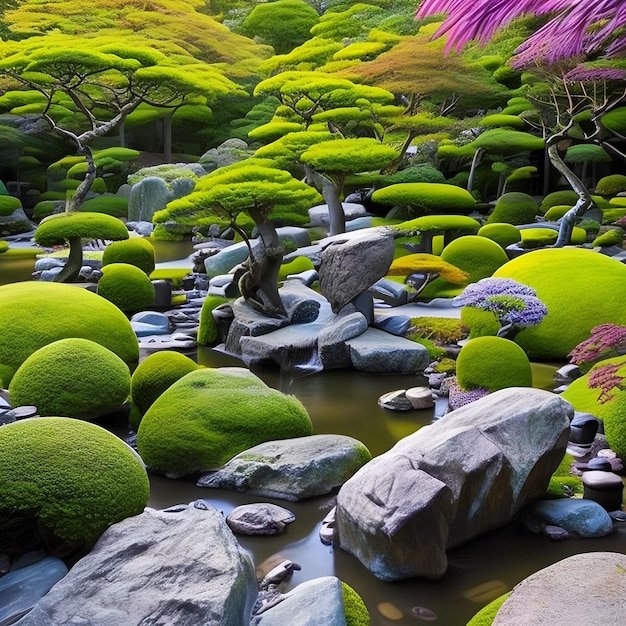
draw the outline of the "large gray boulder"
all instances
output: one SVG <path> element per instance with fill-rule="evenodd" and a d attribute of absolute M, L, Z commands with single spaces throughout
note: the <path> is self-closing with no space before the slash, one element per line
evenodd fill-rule
<path fill-rule="evenodd" d="M 612 552 L 591 552 L 571 556 L 533 574 L 515 586 L 511 594 L 498 611 L 493 622 L 493 626 L 569 626 L 576 624 L 616 625 L 623 623 L 626 610 L 626 555 Z"/>
<path fill-rule="evenodd" d="M 328 242 L 323 251 L 319 271 L 320 290 L 331 304 L 333 312 L 338 313 L 343 307 L 386 275 L 394 257 L 396 232 L 389 228 L 381 227 L 366 229 L 329 238 L 324 242 Z"/>
<path fill-rule="evenodd" d="M 295 501 L 326 494 L 342 484 L 371 459 L 371 454 L 364 444 L 357 440 L 343 435 L 322 434 L 312 436 L 267 442 L 253 447 L 237 455 L 218 470 L 205 475 L 198 480 L 197 485 L 202 487 L 223 488 L 264 496 Z"/>
<path fill-rule="evenodd" d="M 391 450 L 375 458 L 362 468 L 340 488 L 337 501 L 335 543 L 355 556 L 381 580 L 397 580 L 416 576 L 435 578 L 442 577 L 447 568 L 446 550 L 459 545 L 489 530 L 509 523 L 524 505 L 544 494 L 550 478 L 565 454 L 573 409 L 571 405 L 556 394 L 532 388 L 506 388 L 456 410 L 398 442 Z"/>
<path fill-rule="evenodd" d="M 102 536 L 92 551 L 77 563 L 63 579 L 19 622 L 19 626 L 66 626 L 70 624 L 85 624 L 91 626 L 167 626 L 197 626 L 202 623 L 217 626 L 240 626 L 249 622 L 258 591 L 253 565 L 240 547 L 220 512 L 200 500 L 191 505 L 178 507 L 174 510 L 160 511 L 148 508 L 141 514 L 111 526 Z"/>

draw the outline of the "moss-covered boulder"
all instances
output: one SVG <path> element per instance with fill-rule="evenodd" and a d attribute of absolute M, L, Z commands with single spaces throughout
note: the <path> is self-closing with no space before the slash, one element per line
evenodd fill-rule
<path fill-rule="evenodd" d="M 484 336 L 472 339 L 462 347 L 457 357 L 456 368 L 457 381 L 462 390 L 469 391 L 474 389 L 485 388 L 491 392 L 510 387 L 532 387 L 532 374 L 530 362 L 526 354 L 515 342 L 501 337 Z"/>
<path fill-rule="evenodd" d="M 141 269 L 146 275 L 150 275 L 155 269 L 155 253 L 154 248 L 148 239 L 141 237 L 132 237 L 128 239 L 113 242 L 108 245 L 103 252 L 102 261 L 103 266 L 115 263 L 125 263 L 133 265 Z"/>
<path fill-rule="evenodd" d="M 0 195 L 0 216 L 7 216 L 11 215 L 18 209 L 22 208 L 22 202 L 17 198 L 12 196 L 6 195 Z"/>
<path fill-rule="evenodd" d="M 624 240 L 624 230 L 621 228 L 611 228 L 600 234 L 593 240 L 592 245 L 601 247 L 606 246 L 621 246 Z"/>
<path fill-rule="evenodd" d="M 35 518 L 46 533 L 50 533 L 65 541 L 93 544 L 108 527 L 128 517 L 142 513 L 149 496 L 149 483 L 144 467 L 132 449 L 110 432 L 91 423 L 64 417 L 37 417 L 16 422 L 0 427 L 0 529 Z"/>
<path fill-rule="evenodd" d="M 132 368 L 137 363 L 139 356 L 138 340 L 127 317 L 116 307 L 105 299 L 89 291 L 79 287 L 56 283 L 28 281 L 0 286 L 0 377 L 7 386 L 18 367 L 33 353 L 40 348 L 60 339 L 75 337 L 89 339 L 111 350 Z"/>
<path fill-rule="evenodd" d="M 125 313 L 131 314 L 150 307 L 155 301 L 155 289 L 150 279 L 139 267 L 126 263 L 113 263 L 102 267 L 102 276 L 99 280 L 97 290 L 98 294 L 112 303 Z"/>
<path fill-rule="evenodd" d="M 35 405 L 42 416 L 66 416 L 90 421 L 120 408 L 128 400 L 131 379 L 130 370 L 121 358 L 106 348 L 90 340 L 79 338 L 60 339 L 41 348 L 28 357 L 18 368 L 9 385 L 9 393 L 14 406 Z"/>
<path fill-rule="evenodd" d="M 297 399 L 267 386 L 256 376 L 239 368 L 204 368 L 187 374 L 167 389 L 148 409 L 140 423 L 137 435 L 138 450 L 146 464 L 155 471 L 173 477 L 180 477 L 218 468 L 238 453 L 262 442 L 311 435 L 313 426 L 306 410 Z"/>
<path fill-rule="evenodd" d="M 590 250 L 578 248 L 533 250 L 508 262 L 494 272 L 494 276 L 512 278 L 535 289 L 537 296 L 547 307 L 548 315 L 536 326 L 522 329 L 514 340 L 524 349 L 531 359 L 563 359 L 577 345 L 589 337 L 591 329 L 603 323 L 626 325 L 626 310 L 623 305 L 623 295 L 626 291 L 626 266 L 609 257 Z"/>
<path fill-rule="evenodd" d="M 530 195 L 520 192 L 510 192 L 503 194 L 499 197 L 493 210 L 488 218 L 487 223 L 507 223 L 515 225 L 531 223 L 535 220 L 539 207 L 537 201 Z"/>
<path fill-rule="evenodd" d="M 205 298 L 201 309 L 197 339 L 198 344 L 211 346 L 217 344 L 220 340 L 220 332 L 217 324 L 213 316 L 213 310 L 218 307 L 229 302 L 228 298 L 215 295 L 210 295 Z"/>
<path fill-rule="evenodd" d="M 616 195 L 619 193 L 626 191 L 626 175 L 620 174 L 613 174 L 601 178 L 596 185 L 596 193 L 604 197 L 611 197 Z"/>
<path fill-rule="evenodd" d="M 495 242 L 503 248 L 513 244 L 518 243 L 521 239 L 520 231 L 514 225 L 507 223 L 494 222 L 486 224 L 480 228 L 477 234 L 479 236 L 485 237 Z"/>
<path fill-rule="evenodd" d="M 350 586 L 342 581 L 342 591 L 345 615 L 346 617 L 346 626 L 370 626 L 371 622 L 369 611 L 360 595 Z"/>

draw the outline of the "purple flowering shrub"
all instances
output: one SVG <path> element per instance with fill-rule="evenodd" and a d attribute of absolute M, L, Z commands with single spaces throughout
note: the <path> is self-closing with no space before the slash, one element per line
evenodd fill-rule
<path fill-rule="evenodd" d="M 626 326 L 624 326 L 607 323 L 592 328 L 590 337 L 576 346 L 569 354 L 570 359 L 570 363 L 578 365 L 582 371 L 587 371 L 591 368 L 593 364 L 605 359 L 626 354 Z"/>
<path fill-rule="evenodd" d="M 489 394 L 491 392 L 485 387 L 479 387 L 469 390 L 463 390 L 458 383 L 456 376 L 450 376 L 444 380 L 445 389 L 448 394 L 448 405 L 449 411 L 452 411 L 475 401 Z"/>
<path fill-rule="evenodd" d="M 492 277 L 480 280 L 467 286 L 462 294 L 453 298 L 452 303 L 457 306 L 467 306 L 493 313 L 501 325 L 498 336 L 511 336 L 523 328 L 538 325 L 547 314 L 547 308 L 537 296 L 533 288 L 508 278 L 496 278 Z"/>

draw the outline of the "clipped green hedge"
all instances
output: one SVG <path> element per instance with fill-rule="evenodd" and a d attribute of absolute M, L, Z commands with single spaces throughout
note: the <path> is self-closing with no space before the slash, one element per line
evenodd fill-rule
<path fill-rule="evenodd" d="M 97 343 L 83 338 L 70 338 L 59 340 L 40 348 L 26 359 L 17 370 L 8 387 L 13 405 L 35 405 L 42 416 L 66 416 L 90 421 L 120 408 L 128 399 L 131 378 L 128 365 L 114 353 Z"/>
<path fill-rule="evenodd" d="M 488 218 L 487 223 L 507 223 L 515 225 L 526 224 L 534 222 L 539 206 L 535 199 L 530 195 L 520 192 L 509 192 L 503 194 L 499 197 L 493 210 Z"/>
<path fill-rule="evenodd" d="M 38 349 L 57 340 L 72 337 L 91 339 L 112 351 L 132 368 L 139 359 L 139 348 L 137 338 L 127 318 L 119 309 L 103 298 L 85 289 L 67 284 L 50 282 L 26 281 L 0 286 L 0 377 L 7 386 L 18 367 Z"/>
<path fill-rule="evenodd" d="M 472 339 L 460 349 L 456 363 L 456 372 L 458 384 L 464 391 L 468 391 L 479 388 L 486 388 L 491 392 L 510 387 L 532 387 L 532 374 L 530 362 L 524 350 L 513 341 L 501 337 L 491 336 L 483 336 Z"/>
<path fill-rule="evenodd" d="M 149 499 L 149 482 L 145 469 L 135 453 L 120 439 L 103 428 L 87 422 L 63 417 L 40 417 L 16 421 L 0 428 L 0 526 L 22 520 L 37 518 L 42 526 L 62 540 L 93 544 L 108 527 L 128 517 L 141 513 Z"/>
<path fill-rule="evenodd" d="M 179 477 L 218 468 L 240 452 L 266 441 L 312 435 L 312 424 L 305 408 L 294 396 L 286 395 L 265 385 L 259 378 L 240 368 L 204 368 L 185 375 L 160 395 L 143 416 L 137 434 L 137 444 L 140 455 L 149 467 L 168 476 Z"/>
<path fill-rule="evenodd" d="M 146 275 L 150 275 L 155 269 L 155 253 L 154 248 L 148 239 L 141 237 L 129 237 L 129 239 L 113 242 L 108 245 L 103 252 L 102 261 L 103 266 L 115 263 L 124 263 L 134 265 L 143 271 Z"/>
<path fill-rule="evenodd" d="M 125 313 L 129 314 L 137 312 L 150 307 L 154 303 L 155 297 L 154 287 L 150 279 L 142 269 L 127 263 L 112 263 L 102 267 L 102 276 L 98 282 L 97 293 L 104 298 L 112 303 Z"/>

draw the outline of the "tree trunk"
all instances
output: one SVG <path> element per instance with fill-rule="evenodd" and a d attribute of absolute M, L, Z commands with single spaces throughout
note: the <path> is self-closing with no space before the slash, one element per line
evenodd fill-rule
<path fill-rule="evenodd" d="M 66 201 L 66 212 L 72 212 L 77 211 L 89 192 L 96 177 L 96 168 L 91 148 L 83 144 L 79 146 L 78 154 L 81 154 L 85 156 L 87 163 L 87 169 L 85 177 L 71 198 Z"/>
<path fill-rule="evenodd" d="M 60 282 L 67 283 L 75 281 L 79 274 L 83 260 L 83 256 L 82 241 L 80 237 L 76 236 L 69 239 L 69 243 L 70 247 L 68 259 L 65 265 L 59 274 L 55 277 L 54 282 Z"/>
<path fill-rule="evenodd" d="M 472 162 L 468 179 L 467 186 L 467 191 L 471 193 L 474 184 L 475 172 L 482 158 L 484 151 L 482 148 L 478 148 L 475 153 Z"/>
<path fill-rule="evenodd" d="M 162 118 L 163 128 L 163 155 L 165 163 L 172 163 L 172 119 L 173 113 L 169 112 L 166 116 Z"/>
<path fill-rule="evenodd" d="M 321 176 L 322 182 L 322 194 L 328 207 L 330 224 L 329 229 L 329 235 L 333 235 L 340 234 L 345 232 L 345 215 L 340 197 L 340 191 L 339 187 L 325 176 Z"/>

